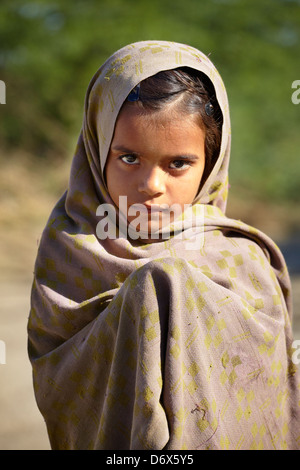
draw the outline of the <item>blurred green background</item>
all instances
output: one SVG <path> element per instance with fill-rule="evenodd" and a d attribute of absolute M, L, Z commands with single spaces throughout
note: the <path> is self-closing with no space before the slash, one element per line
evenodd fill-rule
<path fill-rule="evenodd" d="M 0 449 L 36 449 L 49 447 L 42 419 L 37 410 L 32 391 L 31 374 L 26 348 L 26 325 L 29 308 L 29 294 L 38 239 L 52 207 L 67 186 L 70 164 L 81 126 L 85 92 L 92 76 L 105 59 L 120 47 L 134 41 L 159 39 L 187 43 L 209 54 L 224 79 L 229 96 L 232 124 L 232 153 L 230 171 L 230 194 L 227 213 L 263 230 L 283 246 L 288 257 L 288 266 L 294 274 L 295 313 L 300 312 L 300 251 L 299 247 L 300 219 L 300 105 L 292 103 L 292 83 L 300 78 L 300 0 L 32 0 L 0 0 L 0 79 L 6 83 L 6 104 L 0 104 L 0 311 L 0 340 L 5 341 L 7 349 L 7 365 L 0 365 L 0 402 L 1 406 Z M 300 318 L 299 313 L 294 324 L 295 337 L 300 338 Z"/>

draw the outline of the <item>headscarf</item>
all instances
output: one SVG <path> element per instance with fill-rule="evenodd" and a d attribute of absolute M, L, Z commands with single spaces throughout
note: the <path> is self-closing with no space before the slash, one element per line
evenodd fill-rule
<path fill-rule="evenodd" d="M 292 362 L 291 302 L 290 281 L 284 260 L 277 246 L 263 233 L 241 222 L 225 217 L 231 134 L 228 102 L 224 84 L 212 62 L 200 51 L 187 45 L 163 41 L 143 41 L 126 46 L 111 56 L 99 69 L 91 80 L 86 94 L 83 124 L 73 159 L 68 189 L 53 209 L 42 236 L 35 265 L 28 330 L 30 359 L 33 367 L 35 393 L 38 405 L 45 419 L 52 447 L 56 449 L 232 449 L 237 448 L 294 449 L 299 447 L 299 387 L 296 369 Z M 119 111 L 129 93 L 143 80 L 161 71 L 188 66 L 210 77 L 223 115 L 222 136 L 219 156 L 209 176 L 195 200 L 185 229 L 202 236 L 202 244 L 188 250 L 177 232 L 165 240 L 150 244 L 136 243 L 125 237 L 98 239 L 96 231 L 98 221 L 97 208 L 103 204 L 113 204 L 107 189 L 103 174 Z M 196 207 L 201 209 L 201 218 L 190 217 Z"/>

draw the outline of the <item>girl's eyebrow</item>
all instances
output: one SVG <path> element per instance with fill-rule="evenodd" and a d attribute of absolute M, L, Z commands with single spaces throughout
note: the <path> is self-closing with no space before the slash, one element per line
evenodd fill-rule
<path fill-rule="evenodd" d="M 112 146 L 111 149 L 113 151 L 121 152 L 126 154 L 135 155 L 139 155 L 139 153 L 131 150 L 121 145 L 114 145 L 116 146 Z"/>
<path fill-rule="evenodd" d="M 173 156 L 170 158 L 175 159 L 190 160 L 194 160 L 194 161 L 199 159 L 200 157 L 199 155 L 193 154 L 180 154 L 178 155 Z"/>
<path fill-rule="evenodd" d="M 178 159 L 185 160 L 195 161 L 199 159 L 200 157 L 199 155 L 195 154 L 177 154 L 179 155 L 174 155 L 166 156 L 166 158 L 174 160 Z M 116 145 L 111 147 L 112 151 L 121 152 L 125 154 L 128 154 L 137 156 L 141 155 L 137 152 L 131 150 L 121 145 Z"/>

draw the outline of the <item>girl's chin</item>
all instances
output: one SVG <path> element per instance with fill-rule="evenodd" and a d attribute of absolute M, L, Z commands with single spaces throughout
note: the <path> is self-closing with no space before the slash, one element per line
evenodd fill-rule
<path fill-rule="evenodd" d="M 167 238 L 166 236 L 161 234 L 163 230 L 168 228 L 175 218 L 173 214 L 158 212 L 152 212 L 149 211 L 140 213 L 137 217 L 129 216 L 127 218 L 127 227 L 128 233 L 131 239 L 139 240 L 145 243 L 155 243 Z"/>

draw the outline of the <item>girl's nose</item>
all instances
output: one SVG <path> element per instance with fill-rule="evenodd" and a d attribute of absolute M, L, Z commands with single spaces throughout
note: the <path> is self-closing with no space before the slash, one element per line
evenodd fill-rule
<path fill-rule="evenodd" d="M 155 167 L 157 168 L 152 168 L 144 172 L 139 183 L 138 188 L 139 192 L 143 193 L 152 198 L 157 197 L 165 193 L 165 178 L 166 176 L 161 168 Z"/>

